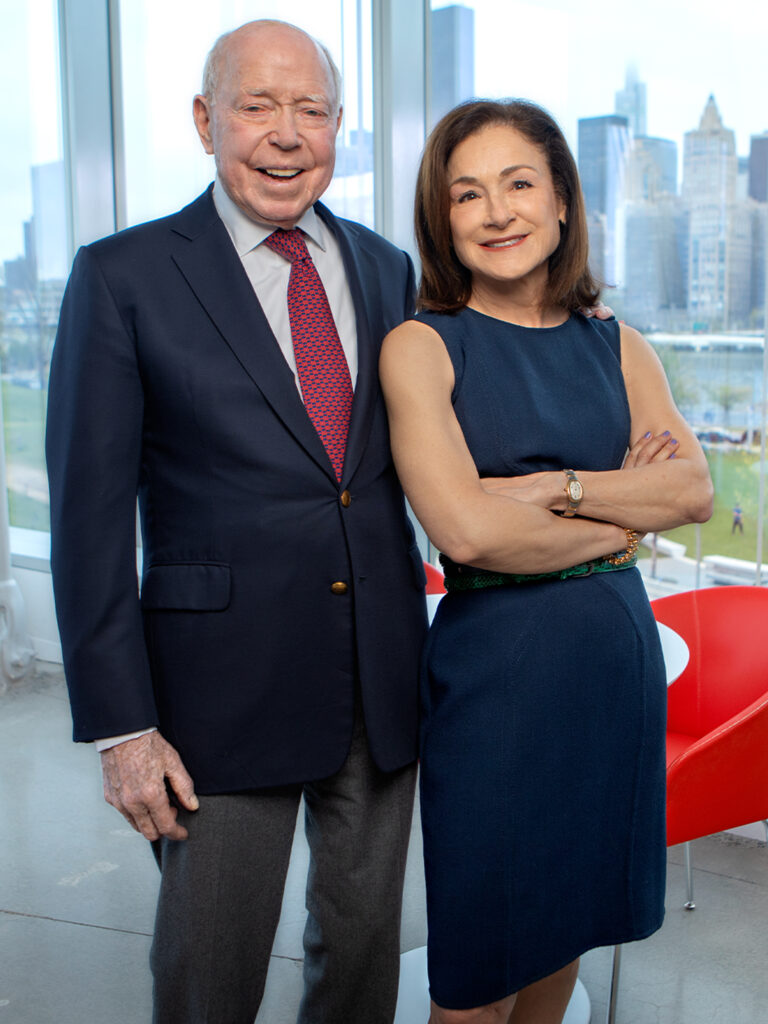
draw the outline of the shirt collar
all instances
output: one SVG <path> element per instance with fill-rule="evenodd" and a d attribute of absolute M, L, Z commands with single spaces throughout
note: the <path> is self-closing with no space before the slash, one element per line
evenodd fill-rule
<path fill-rule="evenodd" d="M 241 258 L 259 245 L 275 231 L 275 226 L 251 219 L 231 200 L 217 176 L 214 184 L 213 195 L 214 205 L 230 236 Z M 299 228 L 321 249 L 325 252 L 326 244 L 323 225 L 314 208 L 310 207 L 302 216 L 295 226 Z"/>

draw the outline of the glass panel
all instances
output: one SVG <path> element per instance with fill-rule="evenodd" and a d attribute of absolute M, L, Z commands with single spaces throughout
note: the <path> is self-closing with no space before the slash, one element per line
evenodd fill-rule
<path fill-rule="evenodd" d="M 134 0 L 121 4 L 121 33 L 126 176 L 126 208 L 128 225 L 171 213 L 200 194 L 214 177 L 213 160 L 203 152 L 192 121 L 192 98 L 201 88 L 202 69 L 208 50 L 219 35 L 253 19 L 286 17 L 322 41 L 329 48 L 344 78 L 344 117 L 337 145 L 336 175 L 324 198 L 334 212 L 373 226 L 373 158 L 370 17 L 370 5 L 357 0 L 329 0 L 323 4 L 308 0 L 293 3 L 288 13 L 280 0 L 222 0 L 214 5 L 204 0 Z"/>
<path fill-rule="evenodd" d="M 469 96 L 522 96 L 544 105 L 557 117 L 578 160 L 588 210 L 593 270 L 610 285 L 603 296 L 621 318 L 644 332 L 660 355 L 679 406 L 701 438 L 709 459 L 716 490 L 715 512 L 708 525 L 681 528 L 658 540 L 656 555 L 645 568 L 656 577 L 659 591 L 716 582 L 755 581 L 759 520 L 766 456 L 762 449 L 766 255 L 768 212 L 768 141 L 764 100 L 768 92 L 768 69 L 763 52 L 768 26 L 768 6 L 737 0 L 728 6 L 648 0 L 639 19 L 635 8 L 598 0 L 586 10 L 580 0 L 546 0 L 502 6 L 492 0 L 476 0 L 462 4 L 434 4 L 432 16 L 431 120 Z M 697 544 L 705 560 L 696 571 Z"/>
<path fill-rule="evenodd" d="M 2 369 L 2 401 L 11 525 L 48 530 L 48 495 L 43 453 L 44 421 L 49 360 L 69 262 L 58 60 L 58 26 L 56 4 L 50 0 L 29 0 L 25 3 L 5 5 L 0 43 L 0 87 L 5 98 L 3 145 L 0 149 L 0 255 L 2 278 L 0 293 L 0 357 Z"/>

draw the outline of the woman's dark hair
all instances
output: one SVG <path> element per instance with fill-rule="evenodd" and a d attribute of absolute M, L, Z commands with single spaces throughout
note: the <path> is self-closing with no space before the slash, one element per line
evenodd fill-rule
<path fill-rule="evenodd" d="M 441 312 L 454 312 L 467 305 L 471 292 L 471 274 L 458 259 L 452 245 L 450 222 L 450 206 L 447 165 L 457 145 L 485 127 L 498 125 L 512 127 L 543 152 L 547 159 L 556 194 L 565 204 L 566 212 L 559 245 L 550 257 L 546 301 L 572 310 L 595 304 L 599 296 L 599 287 L 588 268 L 588 237 L 585 208 L 575 162 L 561 129 L 550 115 L 538 105 L 522 100 L 489 101 L 475 100 L 457 106 L 438 122 L 427 141 L 418 174 L 415 205 L 415 231 L 422 264 L 422 276 L 418 299 L 418 308 Z"/>

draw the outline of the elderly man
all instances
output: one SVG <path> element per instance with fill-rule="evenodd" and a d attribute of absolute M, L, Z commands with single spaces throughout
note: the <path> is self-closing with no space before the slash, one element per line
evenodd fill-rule
<path fill-rule="evenodd" d="M 300 798 L 304 796 L 310 852 L 303 999 L 299 1020 L 305 1024 L 388 1024 L 396 1002 L 401 891 L 415 777 L 418 657 L 425 630 L 423 568 L 391 461 L 376 369 L 381 338 L 412 311 L 413 269 L 407 256 L 360 225 L 337 219 L 318 202 L 333 175 L 335 138 L 341 119 L 339 75 L 326 50 L 297 27 L 259 20 L 222 37 L 211 52 L 193 114 L 203 147 L 216 158 L 217 179 L 206 193 L 180 212 L 84 247 L 76 258 L 66 295 L 51 369 L 47 450 L 50 477 L 54 584 L 77 741 L 99 741 L 106 799 L 153 843 L 162 876 L 152 956 L 156 1022 L 250 1024 L 260 1006 Z M 143 572 L 139 596 L 135 564 L 135 509 L 138 496 L 143 540 Z"/>

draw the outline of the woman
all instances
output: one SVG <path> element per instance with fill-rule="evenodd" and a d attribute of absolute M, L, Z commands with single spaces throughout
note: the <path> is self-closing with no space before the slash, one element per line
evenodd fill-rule
<path fill-rule="evenodd" d="M 442 118 L 427 144 L 417 184 L 416 225 L 423 270 L 419 316 L 385 338 L 380 365 L 396 464 L 412 508 L 443 556 L 449 593 L 440 604 L 424 656 L 421 795 L 427 883 L 431 1024 L 561 1021 L 576 977 L 578 955 L 591 947 L 643 938 L 662 924 L 665 870 L 664 785 L 665 680 L 658 635 L 639 572 L 634 566 L 638 535 L 709 518 L 713 491 L 700 445 L 674 406 L 660 363 L 645 340 L 631 328 L 583 317 L 576 311 L 594 304 L 599 294 L 587 269 L 586 219 L 575 164 L 560 130 L 546 112 L 528 102 L 468 102 Z"/>

